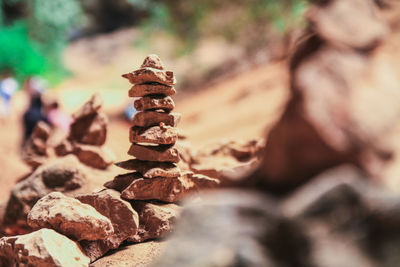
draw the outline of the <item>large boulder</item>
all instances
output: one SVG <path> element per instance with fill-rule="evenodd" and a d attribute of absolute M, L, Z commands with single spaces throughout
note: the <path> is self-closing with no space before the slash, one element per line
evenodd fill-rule
<path fill-rule="evenodd" d="M 18 236 L 6 237 L 0 238 L 0 266 L 9 267 L 26 266 L 39 267 L 85 267 L 89 266 L 89 258 L 83 253 L 78 244 L 53 230 L 47 229 L 43 229 L 29 234 Z"/>
<path fill-rule="evenodd" d="M 28 225 L 35 229 L 46 228 L 53 229 L 60 233 L 78 241 L 83 240 L 92 240 L 105 239 L 112 234 L 114 230 L 110 220 L 95 210 L 92 206 L 82 203 L 74 198 L 68 197 L 59 192 L 53 192 L 40 199 L 33 207 L 28 216 Z"/>

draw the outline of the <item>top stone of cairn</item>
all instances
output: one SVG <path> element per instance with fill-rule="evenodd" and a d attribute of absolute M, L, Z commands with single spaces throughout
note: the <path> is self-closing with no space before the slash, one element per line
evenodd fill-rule
<path fill-rule="evenodd" d="M 141 66 L 141 68 L 152 68 L 160 70 L 164 70 L 164 67 L 161 60 L 158 56 L 159 55 L 153 54 L 149 54 L 144 60 Z"/>

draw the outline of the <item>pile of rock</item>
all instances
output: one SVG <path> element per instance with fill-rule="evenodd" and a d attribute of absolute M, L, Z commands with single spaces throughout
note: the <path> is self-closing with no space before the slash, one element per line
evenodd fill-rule
<path fill-rule="evenodd" d="M 106 115 L 100 111 L 103 104 L 103 100 L 99 94 L 94 94 L 91 99 L 87 102 L 77 111 L 72 115 L 74 119 L 70 129 L 69 136 L 54 148 L 58 156 L 63 156 L 71 153 L 76 155 L 83 164 L 100 169 L 105 169 L 113 163 L 116 158 L 108 148 L 103 146 L 105 143 L 107 135 L 107 125 L 108 121 Z"/>
<path fill-rule="evenodd" d="M 176 127 L 180 119 L 180 114 L 171 113 L 175 106 L 174 102 L 170 96 L 177 93 L 173 86 L 176 82 L 173 72 L 165 70 L 158 56 L 149 54 L 145 59 L 140 69 L 124 75 L 133 86 L 129 92 L 129 97 L 141 97 L 134 102 L 135 107 L 139 112 L 133 117 L 133 126 L 130 130 L 130 139 L 131 145 L 128 154 L 136 158 L 121 162 L 116 165 L 131 172 L 117 176 L 114 180 L 105 184 L 106 187 L 120 191 L 123 198 L 133 200 L 133 207 L 139 212 L 140 222 L 138 235 L 129 240 L 139 242 L 152 238 L 158 238 L 163 236 L 171 230 L 171 222 L 177 215 L 180 209 L 178 205 L 165 203 L 176 203 L 190 193 L 196 192 L 201 188 L 209 188 L 217 186 L 219 181 L 208 177 L 187 172 L 182 173 L 177 164 L 180 160 L 180 154 L 175 145 L 178 139 L 178 131 Z"/>
<path fill-rule="evenodd" d="M 31 136 L 26 143 L 22 152 L 22 157 L 25 162 L 34 169 L 35 169 L 44 163 L 48 160 L 49 154 L 47 142 L 51 134 L 51 129 L 49 125 L 44 122 L 39 122 L 36 126 Z"/>

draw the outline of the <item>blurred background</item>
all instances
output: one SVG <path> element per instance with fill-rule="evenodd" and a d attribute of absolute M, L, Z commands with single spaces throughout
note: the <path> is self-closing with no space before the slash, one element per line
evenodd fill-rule
<path fill-rule="evenodd" d="M 0 69 L 4 90 L 2 103 L 4 107 L 0 133 L 0 152 L 1 182 L 12 184 L 16 178 L 28 170 L 19 158 L 21 146 L 29 131 L 23 129 L 24 117 L 32 103 L 32 96 L 42 95 L 43 104 L 57 106 L 64 115 L 69 115 L 89 99 L 94 92 L 100 92 L 105 100 L 104 108 L 110 119 L 108 144 L 120 160 L 125 157 L 128 146 L 128 125 L 124 113 L 129 114 L 129 105 L 132 101 L 126 95 L 131 85 L 120 75 L 138 68 L 147 54 L 156 53 L 161 57 L 167 69 L 174 71 L 178 79 L 176 100 L 178 112 L 184 113 L 180 127 L 194 145 L 200 146 L 225 138 L 242 138 L 246 140 L 263 134 L 265 128 L 277 118 L 287 96 L 286 71 L 281 61 L 285 56 L 294 37 L 305 25 L 303 15 L 308 3 L 301 0 L 204 1 L 86 0 L 2 0 L 0 14 Z M 48 119 L 45 114 L 37 115 L 34 119 Z M 64 126 L 68 119 L 64 117 Z"/>

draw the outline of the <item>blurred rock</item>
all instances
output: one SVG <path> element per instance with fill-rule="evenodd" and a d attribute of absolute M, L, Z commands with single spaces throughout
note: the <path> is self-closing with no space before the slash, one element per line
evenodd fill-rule
<path fill-rule="evenodd" d="M 22 152 L 22 157 L 25 162 L 34 169 L 46 162 L 48 160 L 47 141 L 49 138 L 51 133 L 51 129 L 49 125 L 41 121 L 35 127 L 32 134 L 24 146 Z"/>
<path fill-rule="evenodd" d="M 168 86 L 173 86 L 176 82 L 176 80 L 174 76 L 174 73 L 170 71 L 166 71 L 152 68 L 145 67 L 147 68 L 143 68 L 133 71 L 133 72 L 122 75 L 122 77 L 127 78 L 132 85 L 141 84 L 156 83 Z"/>
<path fill-rule="evenodd" d="M 102 256 L 109 250 L 118 248 L 121 243 L 127 239 L 136 235 L 139 224 L 139 220 L 137 212 L 133 210 L 130 203 L 121 199 L 119 192 L 110 189 L 106 189 L 96 193 L 76 196 L 76 198 L 83 203 L 90 205 L 105 217 L 109 218 L 114 229 L 114 233 L 104 240 L 90 241 L 81 241 L 80 243 L 85 252 L 90 258 L 93 261 Z"/>
<path fill-rule="evenodd" d="M 107 172 L 87 167 L 81 163 L 73 154 L 62 158 L 50 161 L 38 168 L 26 178 L 18 182 L 13 188 L 7 204 L 4 219 L 3 231 L 9 234 L 27 233 L 25 232 L 30 229 L 23 230 L 27 227 L 26 220 L 27 214 L 38 200 L 48 194 L 55 191 L 61 192 L 68 196 L 73 196 L 87 192 L 90 192 L 95 189 L 101 187 L 103 183 L 107 180 L 111 172 Z"/>
<path fill-rule="evenodd" d="M 372 176 L 377 177 L 381 176 L 384 166 L 394 155 L 395 151 L 388 137 L 396 131 L 400 112 L 400 77 L 396 71 L 400 65 L 390 54 L 394 53 L 396 40 L 390 37 L 391 33 L 383 20 L 377 15 L 378 9 L 374 1 L 348 0 L 332 0 L 328 1 L 317 1 L 310 11 L 308 16 L 312 26 L 305 37 L 299 42 L 292 57 L 290 67 L 292 96 L 281 119 L 272 129 L 267 139 L 267 145 L 263 152 L 264 158 L 260 168 L 253 176 L 254 186 L 278 193 L 285 193 L 295 188 L 325 169 L 345 163 L 353 163 L 359 165 Z"/>
<path fill-rule="evenodd" d="M 25 235 L 9 237 L 4 237 L 0 239 L 0 265 L 13 267 L 20 266 L 39 266 L 44 267 L 77 266 L 89 266 L 89 259 L 81 250 L 77 244 L 66 237 L 50 229 L 41 229 L 41 230 Z"/>
<path fill-rule="evenodd" d="M 78 241 L 83 240 L 90 240 L 105 239 L 113 233 L 113 227 L 109 219 L 97 212 L 92 206 L 82 203 L 74 198 L 68 197 L 59 192 L 53 192 L 40 199 L 33 207 L 29 213 L 27 219 L 28 225 L 34 229 L 47 228 L 53 229 L 58 232 L 71 238 Z"/>
<path fill-rule="evenodd" d="M 146 179 L 141 178 L 134 180 L 127 188 L 123 190 L 121 196 L 126 199 L 139 200 L 158 200 L 166 202 L 176 202 L 189 195 L 191 195 L 205 189 L 215 188 L 219 185 L 219 181 L 215 179 L 199 174 L 194 174 L 191 172 L 187 172 L 178 177 L 172 178 L 154 177 L 156 178 Z"/>
<path fill-rule="evenodd" d="M 149 202 L 136 201 L 132 204 L 134 209 L 138 212 L 139 216 L 139 226 L 137 234 L 133 237 L 129 238 L 128 241 L 135 242 L 142 242 L 148 240 L 162 238 L 171 233 L 174 227 L 174 223 L 178 216 L 181 210 L 180 206 L 172 204 L 153 203 Z"/>
<path fill-rule="evenodd" d="M 88 145 L 76 144 L 74 146 L 74 153 L 82 163 L 91 167 L 99 169 L 105 169 L 112 164 L 115 160 L 115 155 L 106 147 L 100 147 Z"/>

